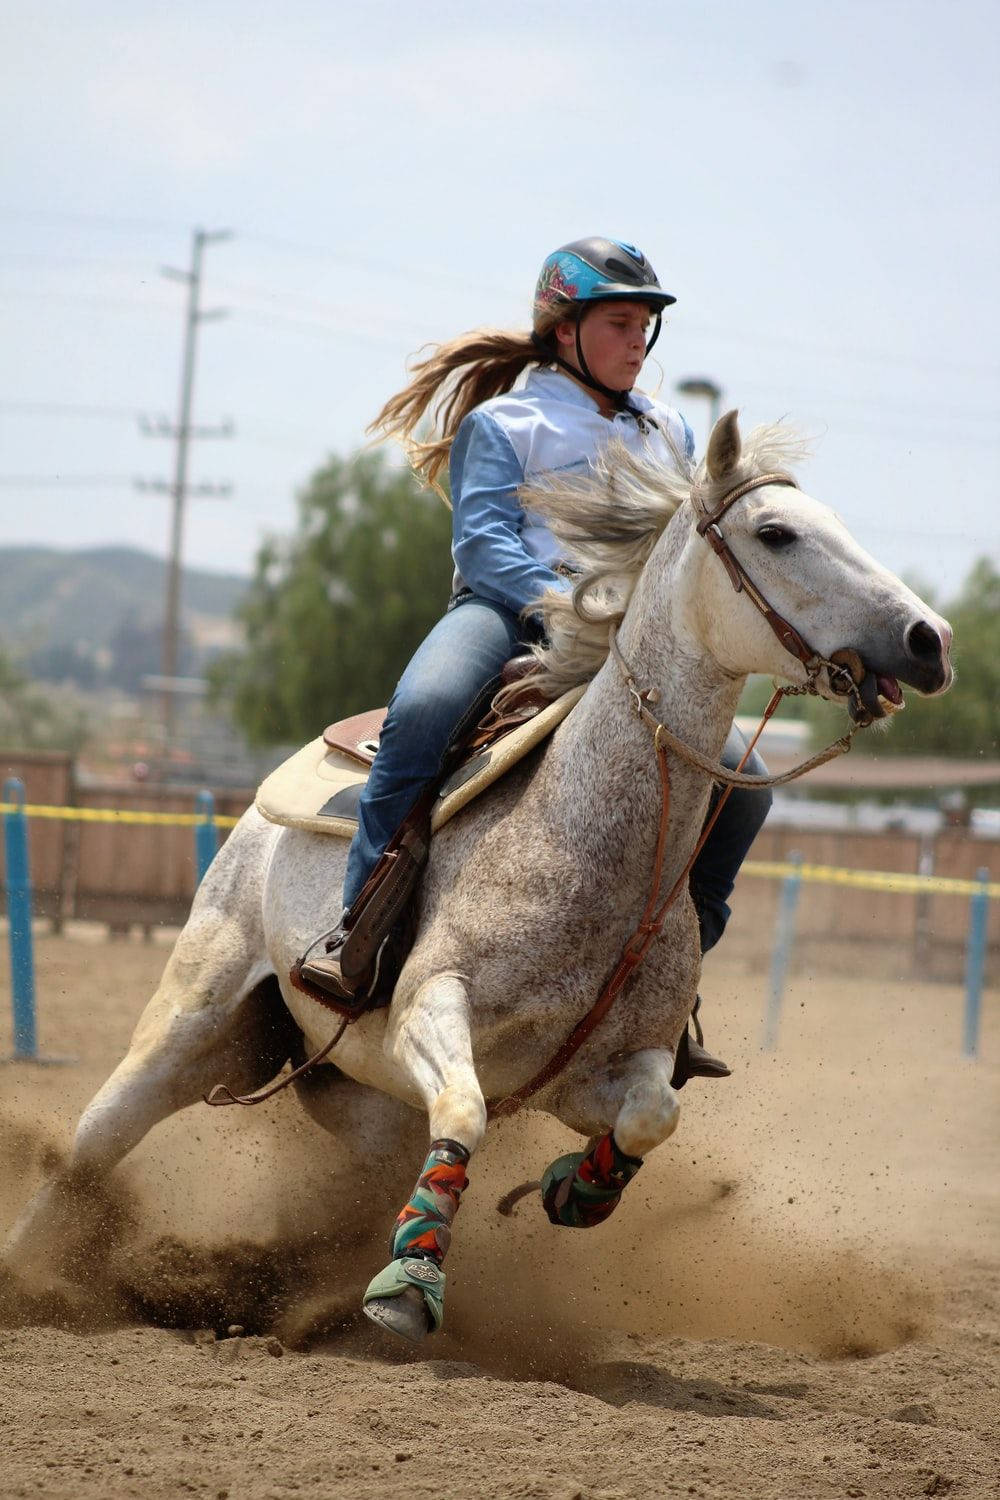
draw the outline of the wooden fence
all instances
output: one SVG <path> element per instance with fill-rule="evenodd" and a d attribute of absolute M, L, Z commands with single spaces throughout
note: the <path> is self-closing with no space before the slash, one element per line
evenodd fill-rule
<path fill-rule="evenodd" d="M 132 925 L 179 924 L 185 920 L 196 885 L 194 830 L 189 826 L 38 819 L 29 821 L 29 842 L 35 914 L 51 917 L 57 925 L 71 918 L 104 921 L 117 931 Z M 24 784 L 27 804 L 193 815 L 198 788 L 142 786 L 116 783 L 77 785 L 69 755 L 0 754 L 0 777 L 18 776 Z M 253 800 L 253 790 L 226 789 L 215 794 L 215 814 L 238 817 Z M 0 879 L 4 880 L 3 851 L 0 846 Z M 228 830 L 219 830 L 220 845 Z"/>
<path fill-rule="evenodd" d="M 36 914 L 50 917 L 58 924 L 72 917 L 99 920 L 119 931 L 131 925 L 180 924 L 185 920 L 196 883 L 194 837 L 192 827 L 31 819 L 30 847 Z M 796 944 L 797 965 L 820 962 L 842 971 L 861 964 L 868 973 L 955 979 L 961 976 L 969 918 L 968 897 L 929 892 L 906 893 L 806 884 L 800 899 Z M 795 850 L 808 862 L 857 871 L 928 872 L 971 879 L 982 866 L 1000 880 L 1000 841 L 974 838 L 959 830 L 944 830 L 931 840 L 901 832 L 816 831 L 766 826 L 754 845 L 751 861 L 783 861 Z M 69 755 L 38 754 L 0 755 L 0 773 L 23 779 L 28 803 L 193 814 L 197 788 L 76 784 Z M 726 954 L 762 966 L 770 959 L 780 882 L 743 874 L 733 900 L 734 918 L 726 940 Z M 253 791 L 226 790 L 215 793 L 217 814 L 238 817 L 252 801 Z M 989 930 L 990 963 L 1000 956 L 1000 902 L 992 901 Z"/>
<path fill-rule="evenodd" d="M 807 882 L 801 888 L 796 925 L 795 968 L 822 967 L 841 974 L 855 969 L 871 977 L 920 977 L 954 981 L 962 978 L 970 918 L 969 897 L 930 890 L 907 893 Z M 989 870 L 993 881 L 1000 879 L 1000 841 L 974 838 L 962 830 L 945 829 L 932 837 L 898 832 L 874 833 L 850 830 L 801 830 L 786 826 L 765 827 L 753 845 L 749 861 L 785 861 L 795 851 L 808 863 L 858 872 L 877 871 L 973 879 L 981 868 Z M 748 870 L 740 878 L 732 901 L 733 917 L 726 939 L 726 954 L 745 957 L 756 969 L 769 964 L 781 890 L 778 879 L 753 878 Z M 1000 901 L 990 901 L 988 933 L 989 958 L 995 983 L 1000 948 Z"/>

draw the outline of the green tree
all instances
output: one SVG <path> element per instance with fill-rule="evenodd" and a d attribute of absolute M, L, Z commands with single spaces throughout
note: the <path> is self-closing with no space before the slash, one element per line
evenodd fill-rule
<path fill-rule="evenodd" d="M 90 735 L 87 715 L 81 707 L 54 693 L 33 683 L 18 670 L 4 651 L 0 648 L 0 746 L 8 750 L 59 749 L 77 753 Z"/>
<path fill-rule="evenodd" d="M 912 689 L 906 692 L 906 709 L 893 717 L 886 734 L 860 734 L 855 741 L 855 750 L 875 750 L 885 753 L 937 755 L 969 759 L 979 756 L 996 757 L 1000 752 L 1000 572 L 988 558 L 980 558 L 972 567 L 957 598 L 941 610 L 954 629 L 952 656 L 955 669 L 954 685 L 943 699 L 922 699 Z M 826 743 L 838 733 L 844 713 L 832 706 L 810 698 L 808 712 L 816 743 Z"/>
<path fill-rule="evenodd" d="M 748 678 L 738 705 L 737 714 L 760 719 L 774 692 L 775 680 L 770 677 L 753 674 Z M 801 720 L 807 717 L 806 700 L 803 696 L 787 696 L 782 702 L 777 712 L 782 720 Z"/>
<path fill-rule="evenodd" d="M 332 460 L 315 474 L 299 500 L 297 530 L 291 539 L 270 538 L 259 550 L 252 586 L 236 613 L 245 630 L 245 650 L 221 657 L 209 671 L 214 697 L 226 703 L 251 743 L 264 744 L 312 739 L 329 721 L 385 703 L 413 651 L 444 609 L 451 588 L 450 518 L 439 497 L 421 488 L 410 471 L 390 466 L 381 451 Z"/>

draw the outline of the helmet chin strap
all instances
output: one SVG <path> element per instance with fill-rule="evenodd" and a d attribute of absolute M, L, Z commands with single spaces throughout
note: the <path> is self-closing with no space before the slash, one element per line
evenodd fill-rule
<path fill-rule="evenodd" d="M 591 389 L 599 393 L 612 402 L 619 411 L 632 410 L 629 398 L 632 389 L 615 390 L 603 384 L 594 377 L 589 368 L 582 348 L 581 327 L 585 309 L 580 307 L 576 319 L 576 354 L 578 364 L 574 366 L 557 354 L 553 356 L 554 362 Z M 660 333 L 662 324 L 662 314 L 658 310 L 652 335 L 646 346 L 646 356 L 651 351 Z"/>

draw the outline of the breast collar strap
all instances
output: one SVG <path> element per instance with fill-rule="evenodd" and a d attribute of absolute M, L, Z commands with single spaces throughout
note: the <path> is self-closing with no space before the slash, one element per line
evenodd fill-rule
<path fill-rule="evenodd" d="M 782 484 L 798 488 L 795 481 L 790 475 L 774 471 L 746 481 L 726 493 L 712 511 L 702 517 L 697 523 L 697 532 L 706 539 L 725 568 L 735 591 L 744 592 L 763 616 L 785 650 L 794 656 L 813 674 L 823 661 L 791 623 L 776 611 L 755 584 L 746 570 L 732 552 L 719 527 L 719 522 L 737 501 L 754 490 L 772 484 Z"/>

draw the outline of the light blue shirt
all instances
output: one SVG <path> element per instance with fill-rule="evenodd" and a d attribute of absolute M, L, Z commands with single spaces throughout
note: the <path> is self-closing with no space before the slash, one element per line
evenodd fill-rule
<path fill-rule="evenodd" d="M 611 419 L 602 416 L 595 399 L 571 377 L 548 367 L 533 370 L 523 388 L 485 402 L 464 419 L 452 444 L 450 456 L 455 588 L 469 587 L 480 596 L 498 601 L 517 613 L 537 602 L 547 589 L 568 587 L 567 579 L 553 570 L 562 559 L 561 547 L 542 519 L 525 511 L 518 497 L 519 486 L 545 473 L 585 469 L 613 438 L 621 439 L 631 451 L 656 463 L 674 466 L 671 442 L 690 458 L 694 452 L 693 432 L 678 412 L 635 391 L 629 397 L 640 416 L 620 412 Z"/>

